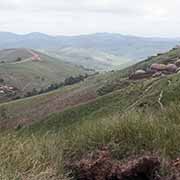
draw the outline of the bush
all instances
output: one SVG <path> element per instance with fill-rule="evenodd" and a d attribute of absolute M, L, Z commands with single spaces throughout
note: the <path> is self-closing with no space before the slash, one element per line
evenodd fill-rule
<path fill-rule="evenodd" d="M 23 58 L 19 57 L 14 61 L 19 62 L 23 60 L 21 59 Z"/>
<path fill-rule="evenodd" d="M 57 84 L 59 83 L 55 83 L 50 85 L 45 89 L 40 89 L 42 90 L 38 91 L 34 88 L 31 92 L 27 92 L 25 96 L 24 94 L 24 97 L 29 97 L 34 96 L 40 94 L 46 93 L 57 89 L 63 87 L 63 86 L 72 85 L 76 83 L 78 83 L 82 81 L 88 77 L 88 74 L 83 75 L 85 76 L 81 75 L 80 75 L 76 77 L 72 77 L 72 76 L 68 78 L 65 79 L 64 82 Z"/>

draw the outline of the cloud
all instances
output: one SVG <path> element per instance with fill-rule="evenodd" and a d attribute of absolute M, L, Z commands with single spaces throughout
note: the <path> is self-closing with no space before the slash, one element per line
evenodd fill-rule
<path fill-rule="evenodd" d="M 180 13 L 179 9 L 180 5 L 180 0 L 150 0 L 140 0 L 136 1 L 132 0 L 50 0 L 0 0 L 0 23 L 1 25 L 0 30 L 7 31 L 13 31 L 21 33 L 35 31 L 39 31 L 52 34 L 66 34 L 68 35 L 77 34 L 99 32 L 103 31 L 114 32 L 147 36 L 179 36 L 177 29 L 180 29 L 179 21 Z"/>
<path fill-rule="evenodd" d="M 27 1 L 21 0 L 1 0 L 0 3 L 0 10 L 5 10 L 9 9 L 13 10 L 32 11 L 39 11 L 43 12 L 52 11 L 69 11 L 74 12 L 72 11 L 87 12 L 104 12 L 117 13 L 121 13 L 125 14 L 127 12 L 128 14 L 133 12 L 137 12 L 141 10 L 142 9 L 137 10 L 141 3 L 133 3 L 130 7 L 128 2 L 124 0 L 67 0 L 56 0 L 52 1 L 46 0 L 41 1 L 33 0 L 25 0 Z"/>

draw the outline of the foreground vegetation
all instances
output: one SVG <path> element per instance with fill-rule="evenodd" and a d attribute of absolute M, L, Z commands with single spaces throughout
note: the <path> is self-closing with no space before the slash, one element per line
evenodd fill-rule
<path fill-rule="evenodd" d="M 145 152 L 149 152 L 159 154 L 162 159 L 175 158 L 180 155 L 179 148 L 180 136 L 179 132 L 180 130 L 179 105 L 169 105 L 171 106 L 162 112 L 158 112 L 155 114 L 151 112 L 134 112 L 121 116 L 117 114 L 111 117 L 103 118 L 97 118 L 96 121 L 77 121 L 68 126 L 63 126 L 56 132 L 51 130 L 42 132 L 40 134 L 36 131 L 30 135 L 28 129 L 18 132 L 1 135 L 0 140 L 1 176 L 3 180 L 18 179 L 57 179 L 67 175 L 70 171 L 64 169 L 64 165 L 70 161 L 80 159 L 83 155 L 105 145 L 108 146 L 112 154 L 115 159 L 122 159 L 130 156 L 131 155 L 144 154 Z"/>
<path fill-rule="evenodd" d="M 114 159 L 122 160 L 131 156 L 149 153 L 156 154 L 163 160 L 172 159 L 180 156 L 180 133 L 180 119 L 179 115 L 180 111 L 178 99 L 173 97 L 179 97 L 179 85 L 180 81 L 179 76 L 174 76 L 167 78 L 144 81 L 139 81 L 133 85 L 128 86 L 124 89 L 116 90 L 112 93 L 106 95 L 97 99 L 96 101 L 76 107 L 68 109 L 61 113 L 52 114 L 43 122 L 36 123 L 29 127 L 13 130 L 9 130 L 1 134 L 0 139 L 0 160 L 1 158 L 0 171 L 1 179 L 5 180 L 20 179 L 41 180 L 48 179 L 67 179 L 72 176 L 71 169 L 66 168 L 66 164 L 80 159 L 86 154 L 104 146 L 108 147 L 112 153 Z M 160 92 L 164 87 L 164 95 L 162 99 L 163 109 L 161 110 L 157 100 Z M 140 95 L 143 90 L 148 94 Z M 166 85 L 171 80 L 171 87 Z M 142 99 L 138 99 L 139 95 Z M 165 173 L 165 168 L 162 172 Z M 151 99 L 149 100 L 150 95 Z"/>

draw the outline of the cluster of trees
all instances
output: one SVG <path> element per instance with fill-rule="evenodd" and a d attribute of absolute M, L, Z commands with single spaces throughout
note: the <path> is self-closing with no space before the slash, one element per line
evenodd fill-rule
<path fill-rule="evenodd" d="M 4 79 L 2 78 L 0 78 L 0 83 L 4 83 Z"/>
<path fill-rule="evenodd" d="M 15 60 L 15 62 L 19 62 L 23 59 L 20 57 L 19 57 Z"/>
<path fill-rule="evenodd" d="M 45 93 L 52 91 L 65 86 L 72 85 L 78 83 L 82 81 L 84 81 L 84 79 L 88 78 L 88 74 L 84 74 L 86 75 L 80 75 L 76 77 L 71 76 L 65 79 L 64 82 L 57 84 L 59 83 L 55 83 L 50 85 L 45 89 L 40 89 L 42 90 L 38 91 L 34 88 L 31 92 L 27 92 L 27 94 L 23 97 L 29 97 Z"/>
<path fill-rule="evenodd" d="M 39 94 L 39 93 L 34 87 L 33 89 L 30 93 L 30 91 L 25 94 L 24 97 L 29 97 L 34 96 Z"/>
<path fill-rule="evenodd" d="M 72 76 L 68 78 L 66 78 L 63 84 L 64 86 L 71 85 L 78 83 L 82 81 L 84 81 L 84 78 L 85 80 L 88 76 L 88 74 L 83 75 L 85 76 L 81 75 L 80 75 L 76 77 L 72 77 Z"/>

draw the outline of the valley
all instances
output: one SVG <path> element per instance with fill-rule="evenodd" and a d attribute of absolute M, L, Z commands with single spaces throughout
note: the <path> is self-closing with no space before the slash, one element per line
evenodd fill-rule
<path fill-rule="evenodd" d="M 68 47 L 66 48 L 55 49 L 45 50 L 40 50 L 40 51 L 54 57 L 62 59 L 67 62 L 68 62 L 82 66 L 88 69 L 93 69 L 100 72 L 104 71 L 108 71 L 118 69 L 123 69 L 123 67 L 127 67 L 129 65 L 134 63 L 132 59 L 117 55 L 112 54 L 107 52 L 91 48 L 78 48 Z"/>

